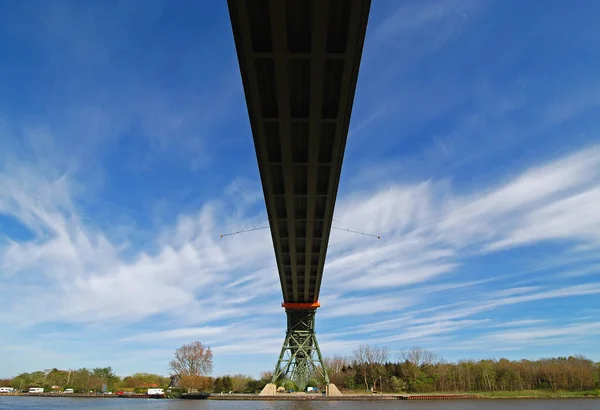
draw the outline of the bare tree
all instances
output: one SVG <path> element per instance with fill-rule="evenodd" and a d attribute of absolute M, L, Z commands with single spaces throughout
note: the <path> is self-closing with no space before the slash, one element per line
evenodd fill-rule
<path fill-rule="evenodd" d="M 332 372 L 334 373 L 341 372 L 343 368 L 350 366 L 350 360 L 347 356 L 335 355 L 331 357 L 324 357 L 323 361 L 328 372 Z"/>
<path fill-rule="evenodd" d="M 323 359 L 324 366 L 327 370 L 328 376 L 331 383 L 341 386 L 344 380 L 345 375 L 345 371 L 349 367 L 351 363 L 351 359 L 346 356 L 336 355 L 332 357 L 327 357 Z"/>
<path fill-rule="evenodd" d="M 436 354 L 432 352 L 422 348 L 418 347 L 414 347 L 407 350 L 401 350 L 401 355 L 402 359 L 408 362 L 413 364 L 418 367 L 425 365 L 432 365 L 438 363 L 438 358 Z"/>
<path fill-rule="evenodd" d="M 268 381 L 266 382 L 270 383 L 273 377 L 273 372 L 271 371 L 264 371 L 260 373 L 260 379 L 263 380 Z"/>
<path fill-rule="evenodd" d="M 366 345 L 362 345 L 353 351 L 354 363 L 359 367 L 365 384 L 365 388 L 369 389 L 369 379 L 374 383 L 377 378 L 382 374 L 383 365 L 388 359 L 388 351 L 386 347 L 382 347 Z"/>
<path fill-rule="evenodd" d="M 181 346 L 175 352 L 175 357 L 169 364 L 171 371 L 180 376 L 181 379 L 196 380 L 201 380 L 197 377 L 211 374 L 213 366 L 212 360 L 213 356 L 211 348 L 208 346 L 205 347 L 201 342 L 195 342 Z M 188 391 L 194 386 L 188 385 Z"/>
<path fill-rule="evenodd" d="M 410 349 L 401 351 L 400 355 L 404 361 L 410 365 L 405 371 L 409 374 L 405 374 L 412 380 L 413 384 L 419 376 L 422 366 L 429 365 L 433 365 L 437 363 L 439 359 L 434 353 L 422 348 L 418 347 L 413 347 Z"/>

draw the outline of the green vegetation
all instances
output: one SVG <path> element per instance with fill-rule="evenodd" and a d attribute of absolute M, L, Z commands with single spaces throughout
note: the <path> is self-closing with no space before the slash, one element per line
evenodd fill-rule
<path fill-rule="evenodd" d="M 167 390 L 171 380 L 169 377 L 148 373 L 137 373 L 121 378 L 115 375 L 112 368 L 104 368 L 69 370 L 54 369 L 20 374 L 12 379 L 1 379 L 1 386 L 12 387 L 20 391 L 25 391 L 32 387 L 43 387 L 46 392 L 57 391 L 63 391 L 67 388 L 73 388 L 75 393 L 102 392 L 103 385 L 107 385 L 105 390 L 114 392 L 119 391 L 127 391 L 137 393 L 145 393 L 148 388 L 162 388 Z M 263 379 L 256 380 L 249 376 L 237 375 L 214 378 L 201 376 L 196 382 L 200 391 L 219 393 L 223 392 L 252 393 L 260 392 L 269 380 Z M 170 389 L 176 394 L 187 391 L 187 387 Z"/>
<path fill-rule="evenodd" d="M 125 391 L 139 393 L 145 393 L 148 388 L 161 388 L 172 391 L 168 394 L 175 397 L 186 391 L 220 392 L 253 393 L 259 392 L 271 379 L 271 374 L 265 372 L 258 381 L 249 376 L 241 375 L 225 376 L 214 379 L 208 376 L 212 370 L 212 352 L 210 346 L 204 346 L 199 341 L 182 346 L 175 351 L 174 358 L 169 364 L 172 374 L 176 375 L 177 384 L 169 389 L 171 378 L 160 375 L 147 373 L 136 373 L 123 378 L 117 377 L 111 367 L 90 369 L 66 370 L 52 369 L 30 373 L 22 373 L 12 379 L 2 381 L 2 387 L 7 386 L 13 387 L 19 391 L 25 391 L 32 387 L 43 387 L 46 392 L 58 391 L 62 392 L 67 388 L 72 388 L 75 393 L 81 393 L 109 391 Z"/>
<path fill-rule="evenodd" d="M 430 352 L 419 348 L 415 348 L 402 352 L 397 362 L 390 361 L 386 349 L 369 346 L 362 346 L 350 357 L 339 356 L 325 360 L 331 382 L 348 391 L 364 391 L 374 386 L 377 391 L 394 393 L 404 392 L 408 393 L 465 392 L 480 393 L 487 397 L 552 397 L 597 396 L 600 388 L 600 364 L 581 356 L 576 356 L 530 360 L 511 361 L 506 359 L 464 360 L 454 363 L 449 363 Z"/>
<path fill-rule="evenodd" d="M 524 391 L 504 391 L 486 392 L 478 393 L 478 396 L 486 398 L 555 398 L 596 397 L 600 397 L 600 390 L 567 391 L 536 390 L 528 390 Z"/>
<path fill-rule="evenodd" d="M 62 391 L 66 388 L 73 388 L 75 392 L 81 393 L 92 391 L 102 391 L 103 386 L 106 386 L 107 390 L 111 390 L 120 385 L 122 381 L 119 377 L 114 374 L 111 367 L 90 369 L 84 368 L 76 370 L 60 370 L 56 368 L 43 371 L 38 371 L 30 373 L 23 373 L 10 380 L 10 386 L 18 390 L 26 390 L 30 387 L 42 387 L 47 391 Z"/>
<path fill-rule="evenodd" d="M 540 397 L 600 397 L 600 364 L 581 356 L 576 356 L 530 360 L 511 361 L 506 359 L 466 360 L 449 363 L 425 349 L 415 348 L 401 352 L 398 361 L 390 361 L 387 348 L 365 345 L 356 349 L 352 356 L 338 356 L 324 359 L 330 381 L 347 393 L 364 393 L 371 390 L 384 393 L 416 393 L 420 394 L 469 393 L 488 398 Z M 123 378 L 117 377 L 111 367 L 71 370 L 50 369 L 28 373 L 23 373 L 9 380 L 0 380 L 0 385 L 13 387 L 20 391 L 35 387 L 43 387 L 48 392 L 72 388 L 77 393 L 100 392 L 104 389 L 115 392 L 120 390 L 142 393 L 149 388 L 169 388 L 171 378 L 149 373 L 136 373 Z M 178 376 L 178 385 L 170 389 L 175 397 L 185 391 L 198 391 L 220 393 L 259 393 L 272 379 L 273 373 L 264 371 L 259 379 L 239 374 L 213 378 L 208 375 L 212 368 L 212 352 L 209 347 L 197 342 L 178 348 L 169 366 Z M 277 385 L 287 390 L 298 390 L 292 381 L 283 379 L 277 381 Z M 317 379 L 315 374 L 308 385 L 324 389 L 324 380 Z"/>

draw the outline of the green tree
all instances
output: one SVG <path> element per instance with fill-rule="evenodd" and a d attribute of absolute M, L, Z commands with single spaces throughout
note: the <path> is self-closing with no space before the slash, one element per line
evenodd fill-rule
<path fill-rule="evenodd" d="M 137 383 L 136 386 L 154 384 L 163 388 L 168 386 L 170 382 L 170 378 L 161 375 L 149 373 L 135 373 L 128 377 Z"/>
<path fill-rule="evenodd" d="M 261 391 L 266 385 L 266 384 L 270 382 L 270 380 L 261 379 L 257 380 L 253 379 L 248 381 L 247 386 L 245 392 L 248 393 L 257 393 Z"/>
<path fill-rule="evenodd" d="M 218 377 L 214 380 L 213 385 L 213 391 L 216 393 L 220 393 L 224 391 L 223 379 L 220 377 Z"/>
<path fill-rule="evenodd" d="M 44 385 L 49 388 L 53 386 L 57 386 L 62 390 L 70 381 L 71 375 L 71 371 L 67 370 L 61 370 L 54 368 L 46 372 L 44 380 Z"/>
<path fill-rule="evenodd" d="M 240 374 L 236 374 L 236 375 L 231 376 L 233 388 L 231 389 L 235 392 L 242 392 L 246 391 L 249 382 L 253 380 L 252 377 Z"/>
<path fill-rule="evenodd" d="M 22 373 L 12 379 L 10 383 L 10 386 L 16 389 L 20 390 L 29 388 L 30 382 L 30 377 L 28 373 Z"/>
<path fill-rule="evenodd" d="M 362 345 L 353 351 L 354 367 L 360 370 L 365 389 L 369 390 L 369 387 L 374 385 L 381 375 L 381 368 L 388 359 L 388 351 L 386 347 L 373 346 L 369 345 Z"/>
<path fill-rule="evenodd" d="M 88 392 L 91 388 L 90 384 L 91 374 L 90 370 L 86 368 L 82 368 L 73 372 L 72 378 L 72 382 L 71 384 L 73 389 L 77 392 Z"/>
<path fill-rule="evenodd" d="M 101 390 L 104 385 L 106 385 L 108 390 L 113 390 L 116 385 L 121 381 L 119 377 L 114 373 L 111 367 L 105 367 L 103 368 L 94 368 L 91 375 L 93 385 L 96 390 Z"/>
<path fill-rule="evenodd" d="M 283 386 L 286 390 L 287 391 L 291 390 L 294 391 L 298 391 L 298 389 L 294 382 L 290 380 L 286 379 L 282 381 L 281 386 Z"/>
<path fill-rule="evenodd" d="M 390 379 L 391 387 L 392 391 L 395 392 L 402 392 L 406 391 L 407 387 L 407 385 L 405 381 L 398 377 L 394 376 L 393 375 Z"/>
<path fill-rule="evenodd" d="M 233 384 L 232 380 L 230 376 L 227 375 L 222 378 L 223 390 L 224 392 L 228 392 L 233 390 Z"/>
<path fill-rule="evenodd" d="M 140 386 L 145 383 L 139 378 L 135 376 L 137 375 L 132 375 L 130 376 L 126 376 L 122 381 L 120 385 L 124 388 L 134 388 Z"/>

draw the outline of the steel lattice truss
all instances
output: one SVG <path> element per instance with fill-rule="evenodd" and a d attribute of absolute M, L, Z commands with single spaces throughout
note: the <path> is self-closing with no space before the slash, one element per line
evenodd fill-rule
<path fill-rule="evenodd" d="M 321 353 L 318 344 L 314 327 L 316 310 L 286 310 L 287 318 L 287 329 L 286 336 L 273 377 L 273 383 L 282 378 L 287 378 L 293 381 L 300 390 L 305 390 L 310 379 L 314 377 L 324 379 L 327 385 L 329 382 L 328 376 L 323 363 Z"/>

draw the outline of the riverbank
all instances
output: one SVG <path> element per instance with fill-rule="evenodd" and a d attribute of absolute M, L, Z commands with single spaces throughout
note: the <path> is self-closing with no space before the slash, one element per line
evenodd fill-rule
<path fill-rule="evenodd" d="M 193 393 L 184 398 L 195 400 L 252 401 L 383 401 L 406 400 L 437 400 L 441 401 L 452 400 L 519 399 L 558 399 L 593 398 L 600 399 L 600 390 L 574 392 L 570 391 L 536 391 L 459 393 L 435 393 L 413 394 L 401 393 L 369 394 L 353 392 L 348 392 L 340 396 L 325 396 L 316 394 L 298 393 L 281 393 L 274 396 L 261 396 L 257 394 L 197 394 L 197 398 Z M 137 395 L 125 396 L 94 394 L 68 394 L 46 393 L 37 394 L 9 393 L 1 393 L 0 396 L 40 397 L 59 398 L 95 398 L 100 399 L 133 398 L 159 398 L 141 394 Z"/>
<path fill-rule="evenodd" d="M 0 397 L 7 396 L 32 397 L 40 397 L 63 398 L 117 398 L 120 397 L 116 395 L 98 394 L 89 394 L 71 393 L 67 394 L 57 393 L 0 393 Z"/>
<path fill-rule="evenodd" d="M 504 399 L 517 398 L 515 399 L 532 398 L 600 398 L 600 390 L 572 391 L 556 391 L 534 390 L 529 391 L 506 391 L 490 392 L 476 393 L 481 398 L 487 398 L 493 399 L 495 398 Z"/>
<path fill-rule="evenodd" d="M 219 400 L 228 401 L 226 400 L 255 401 L 386 401 L 409 400 L 465 400 L 479 398 L 474 395 L 457 394 L 451 395 L 410 395 L 388 394 L 383 395 L 371 394 L 353 394 L 338 396 L 327 396 L 314 394 L 292 393 L 290 394 L 279 394 L 275 396 L 265 396 L 253 395 L 235 394 L 211 395 L 207 397 L 198 397 L 198 399 Z"/>
<path fill-rule="evenodd" d="M 538 391 L 523 391 L 519 392 L 502 392 L 480 393 L 448 393 L 444 394 L 438 393 L 412 394 L 401 393 L 391 394 L 368 394 L 351 392 L 338 396 L 329 397 L 315 394 L 291 393 L 282 393 L 275 396 L 263 396 L 248 394 L 215 394 L 202 397 L 198 397 L 198 399 L 218 400 L 238 400 L 271 401 L 360 401 L 405 400 L 462 400 L 511 399 L 546 399 L 585 398 L 600 398 L 600 391 L 563 392 L 559 391 L 554 392 Z"/>
<path fill-rule="evenodd" d="M 104 394 L 96 394 L 74 393 L 65 394 L 61 393 L 0 393 L 0 397 L 5 396 L 35 397 L 63 398 L 86 398 L 109 399 L 126 398 L 157 399 L 163 399 L 167 397 L 163 395 L 134 394 L 126 395 Z"/>
<path fill-rule="evenodd" d="M 432 393 L 393 393 L 395 394 L 384 393 L 383 396 L 390 395 L 399 396 L 397 395 L 412 396 L 442 397 L 451 396 L 467 396 L 478 399 L 508 399 L 512 398 L 519 399 L 542 398 L 600 398 L 600 390 L 568 391 L 527 390 L 522 391 L 506 391 L 484 392 L 456 392 L 440 393 L 436 392 Z M 361 396 L 366 394 L 359 392 L 347 392 L 343 392 L 344 396 Z"/>

